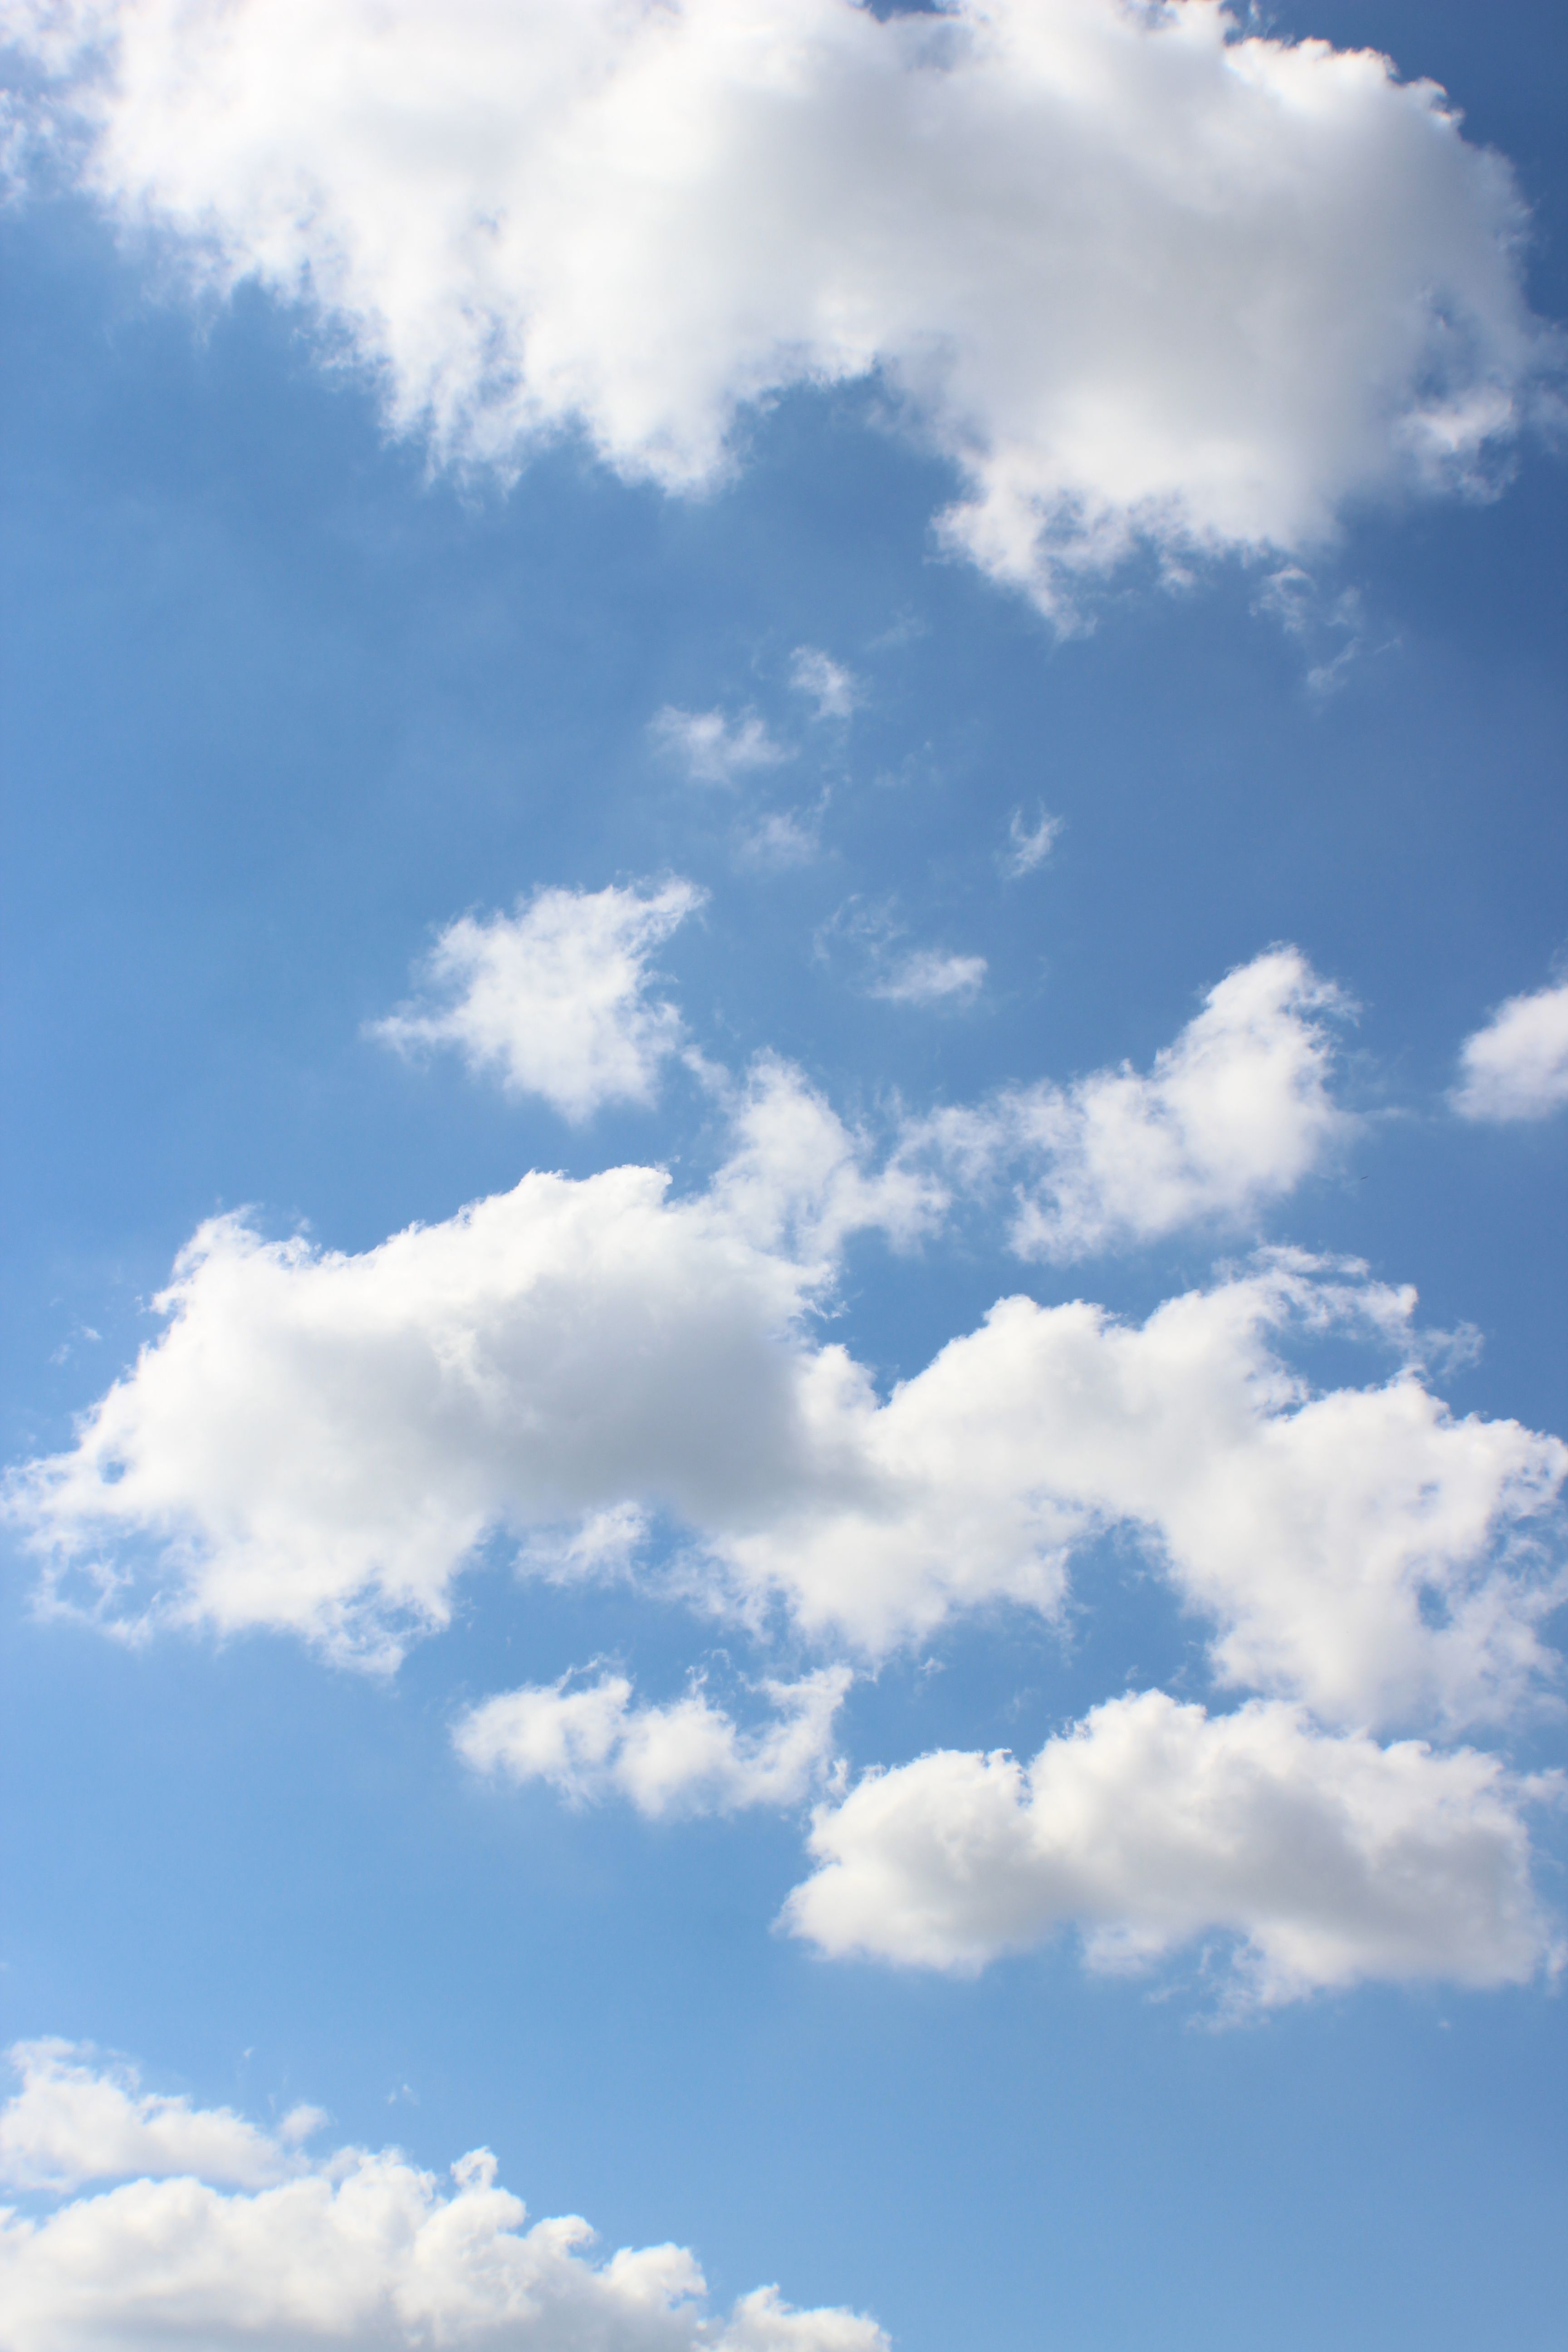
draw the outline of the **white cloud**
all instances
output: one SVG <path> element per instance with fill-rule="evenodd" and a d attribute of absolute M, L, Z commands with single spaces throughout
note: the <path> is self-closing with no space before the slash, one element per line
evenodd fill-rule
<path fill-rule="evenodd" d="M 763 814 L 742 835 L 737 850 L 742 862 L 766 871 L 783 871 L 813 863 L 821 853 L 820 817 L 824 803 L 814 808 L 776 811 Z"/>
<path fill-rule="evenodd" d="M 652 951 L 706 898 L 700 887 L 677 878 L 653 888 L 541 889 L 510 916 L 463 917 L 442 929 L 426 963 L 426 998 L 374 1024 L 371 1033 L 403 1051 L 453 1045 L 475 1073 L 498 1075 L 510 1092 L 540 1094 L 568 1119 L 582 1120 L 607 1101 L 651 1102 L 663 1062 L 682 1043 L 682 1020 L 672 1003 L 648 999 Z"/>
<path fill-rule="evenodd" d="M 99 2061 L 92 2051 L 55 2038 L 14 2044 L 5 2055 L 21 2085 L 0 2111 L 0 2180 L 23 2189 L 71 2189 L 86 2182 L 141 2174 L 162 2178 L 184 2174 L 253 2189 L 279 2180 L 302 2168 L 295 2146 L 327 2120 L 318 2109 L 297 2107 L 274 2134 L 267 2134 L 228 2108 L 195 2109 L 186 2098 L 142 2092 L 133 2066 Z"/>
<path fill-rule="evenodd" d="M 795 755 L 771 737 L 763 719 L 752 711 L 732 719 L 720 709 L 695 712 L 667 706 L 649 722 L 649 733 L 657 748 L 696 782 L 733 787 L 744 774 L 784 763 Z"/>
<path fill-rule="evenodd" d="M 742 2296 L 726 2317 L 706 2315 L 704 2278 L 691 2252 L 675 2244 L 621 2250 L 598 2263 L 587 2252 L 594 2232 L 576 2216 L 526 2224 L 524 2205 L 495 2183 L 495 2158 L 479 2149 L 453 2165 L 450 2190 L 396 2150 L 348 2149 L 272 2186 L 224 2193 L 231 2173 L 191 2165 L 188 2178 L 140 2177 L 37 2220 L 0 2211 L 0 2285 L 7 2352 L 138 2352 L 183 2341 L 216 2352 L 245 2347 L 331 2346 L 338 2352 L 426 2352 L 433 2345 L 533 2352 L 886 2352 L 887 2339 L 871 2321 L 842 2308 L 794 2310 L 770 2287 Z M 223 2129 L 237 2118 L 186 2110 L 188 2123 Z"/>
<path fill-rule="evenodd" d="M 982 990 L 988 967 L 984 957 L 924 950 L 909 952 L 890 964 L 881 978 L 871 983 L 870 993 L 887 1002 L 917 1006 L 960 1005 L 971 1003 Z"/>
<path fill-rule="evenodd" d="M 468 1710 L 453 1731 L 458 1752 L 476 1771 L 501 1775 L 517 1783 L 543 1779 L 571 1801 L 584 1801 L 619 1794 L 648 1818 L 733 1812 L 760 1806 L 786 1807 L 797 1803 L 826 1777 L 831 1762 L 834 1719 L 852 1680 L 847 1668 L 831 1667 L 790 1683 L 763 1684 L 776 1719 L 747 1733 L 698 1685 L 668 1706 L 633 1706 L 631 1683 L 622 1675 L 604 1675 L 595 1683 L 568 1688 L 571 1678 L 504 1693 Z"/>
<path fill-rule="evenodd" d="M 949 1110 L 910 1132 L 910 1150 L 930 1149 L 973 1181 L 998 1164 L 1021 1164 L 1026 1173 L 1011 1238 L 1025 1256 L 1064 1259 L 1110 1246 L 1145 1243 L 1204 1220 L 1246 1220 L 1295 1186 L 1348 1138 L 1354 1126 L 1328 1091 L 1334 1050 L 1323 1019 L 1349 1010 L 1341 992 L 1317 977 L 1299 950 L 1284 946 L 1233 971 L 1208 993 L 1203 1009 L 1143 1076 L 1125 1064 L 1062 1087 L 1044 1084 L 1006 1093 L 979 1109 Z"/>
<path fill-rule="evenodd" d="M 45 1559 L 45 1598 L 132 1634 L 165 1623 L 290 1627 L 342 1656 L 389 1665 L 409 1635 L 447 1621 L 455 1577 L 496 1532 L 539 1550 L 542 1573 L 621 1573 L 646 1513 L 666 1512 L 686 1534 L 681 1591 L 757 1616 L 780 1601 L 807 1633 L 874 1655 L 971 1610 L 1061 1607 L 1070 1559 L 1112 1525 L 1126 1528 L 1214 1631 L 1213 1665 L 1227 1684 L 1303 1699 L 1335 1721 L 1414 1726 L 1500 1717 L 1532 1701 L 1557 1669 L 1538 1628 L 1563 1590 L 1555 1513 L 1568 1448 L 1506 1421 L 1454 1420 L 1421 1380 L 1409 1328 L 1415 1297 L 1284 1253 L 1127 1325 L 1089 1304 L 1007 1299 L 884 1400 L 845 1347 L 820 1343 L 809 1323 L 846 1234 L 874 1223 L 910 1239 L 941 1206 L 899 1169 L 868 1170 L 859 1143 L 790 1071 L 764 1065 L 735 1108 L 737 1150 L 706 1193 L 671 1201 L 662 1172 L 627 1167 L 578 1181 L 546 1174 L 356 1256 L 266 1241 L 234 1216 L 202 1227 L 160 1303 L 167 1328 L 82 1421 L 74 1446 L 13 1475 L 7 1509 Z M 1316 1392 L 1289 1360 L 1296 1343 L 1331 1330 L 1397 1348 L 1411 1360 L 1386 1385 Z"/>
<path fill-rule="evenodd" d="M 818 719 L 847 719 L 863 699 L 862 687 L 853 673 L 821 649 L 802 645 L 793 655 L 790 677 L 793 688 L 814 702 Z"/>
<path fill-rule="evenodd" d="M 1010 879 L 1019 879 L 1035 871 L 1048 859 L 1062 829 L 1063 820 L 1046 812 L 1042 806 L 1038 809 L 1035 824 L 1026 824 L 1021 809 L 1014 811 L 1009 824 L 1008 845 L 1002 861 L 1004 874 Z"/>
<path fill-rule="evenodd" d="M 1219 1933 L 1240 1939 L 1239 1990 L 1266 2004 L 1369 1979 L 1445 1979 L 1477 1987 L 1524 1981 L 1568 1956 L 1534 1896 L 1523 1803 L 1563 1796 L 1561 1776 L 1521 1784 L 1495 1759 L 1468 1750 L 1442 1755 L 1415 1741 L 1382 1748 L 1361 1732 L 1325 1737 L 1296 1707 L 1257 1700 L 1223 1717 L 1152 1690 L 1107 1701 L 1023 1766 L 1008 1755 L 940 1751 L 860 1780 L 841 1803 L 818 1809 L 810 1843 L 818 1867 L 786 1906 L 787 1924 L 825 1950 L 967 1973 L 1072 1925 L 1082 1933 L 1092 1967 L 1145 1966 L 1196 1938 Z"/>
<path fill-rule="evenodd" d="M 1560 985 L 1507 1000 L 1461 1048 L 1461 1080 L 1452 1097 L 1456 1110 L 1471 1120 L 1509 1121 L 1542 1118 L 1568 1105 L 1568 982 Z"/>
<path fill-rule="evenodd" d="M 414 0 L 14 0 L 11 38 L 63 75 L 53 98 L 60 141 L 81 137 L 80 178 L 118 222 L 172 238 L 201 284 L 226 288 L 251 277 L 321 316 L 328 349 L 364 363 L 395 430 L 426 434 L 438 457 L 511 471 L 546 437 L 578 429 L 613 467 L 680 490 L 711 483 L 731 461 L 736 410 L 791 385 L 877 379 L 893 410 L 957 467 L 963 494 L 941 521 L 949 544 L 1068 618 L 1076 583 L 1151 541 L 1173 565 L 1224 551 L 1300 552 L 1330 534 L 1342 509 L 1384 491 L 1473 485 L 1526 423 L 1554 351 L 1521 295 L 1522 201 L 1505 161 L 1468 143 L 1434 84 L 1403 83 L 1375 54 L 1247 37 L 1214 0 L 1152 9 L 1098 0 L 962 0 L 935 14 L 877 16 L 847 0 L 689 0 L 679 9 L 602 0 L 452 0 L 437 14 Z"/>

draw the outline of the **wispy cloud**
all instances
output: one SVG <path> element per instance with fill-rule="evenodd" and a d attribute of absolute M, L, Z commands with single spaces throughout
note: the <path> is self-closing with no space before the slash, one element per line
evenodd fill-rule
<path fill-rule="evenodd" d="M 718 709 L 697 713 L 667 705 L 649 723 L 649 734 L 657 749 L 693 782 L 732 787 L 748 773 L 778 766 L 794 758 L 795 752 L 771 736 L 763 719 L 752 710 L 732 716 Z"/>

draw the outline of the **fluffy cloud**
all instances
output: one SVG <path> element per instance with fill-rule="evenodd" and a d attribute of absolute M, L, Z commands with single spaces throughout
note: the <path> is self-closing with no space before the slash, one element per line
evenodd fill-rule
<path fill-rule="evenodd" d="M 1325 1736 L 1292 1706 L 1256 1700 L 1224 1717 L 1152 1690 L 1103 1704 L 1023 1766 L 1008 1755 L 942 1751 L 860 1780 L 842 1803 L 818 1810 L 810 1841 L 817 1870 L 789 1899 L 787 1924 L 822 1949 L 966 1973 L 1071 1926 L 1082 1932 L 1091 1966 L 1144 1966 L 1200 1937 L 1239 1938 L 1239 1985 L 1265 2004 L 1366 1979 L 1441 1979 L 1476 1987 L 1523 1981 L 1568 1957 L 1535 1900 L 1523 1803 L 1563 1795 L 1560 1779 L 1518 1783 L 1494 1759 L 1468 1750 L 1441 1755 L 1415 1741 L 1383 1748 L 1361 1733 Z"/>
<path fill-rule="evenodd" d="M 732 719 L 718 709 L 700 713 L 666 706 L 649 724 L 649 733 L 657 748 L 696 782 L 733 787 L 745 773 L 782 764 L 794 755 L 769 735 L 764 721 L 752 711 Z"/>
<path fill-rule="evenodd" d="M 628 1679 L 607 1674 L 590 1685 L 568 1688 L 568 1680 L 504 1693 L 468 1711 L 454 1730 L 456 1749 L 472 1769 L 521 1782 L 543 1779 L 574 1802 L 619 1794 L 649 1819 L 679 1814 L 726 1814 L 760 1806 L 792 1806 L 824 1778 L 830 1762 L 834 1719 L 852 1679 L 847 1668 L 827 1668 L 793 1684 L 764 1684 L 776 1719 L 759 1731 L 742 1732 L 728 1713 L 713 1705 L 699 1685 L 668 1706 L 635 1706 Z"/>
<path fill-rule="evenodd" d="M 871 1654 L 922 1636 L 957 1612 L 1016 1602 L 1052 1614 L 1063 1601 L 1070 1559 L 1113 1525 L 1128 1528 L 1214 1633 L 1213 1664 L 1226 1683 L 1299 1699 L 1347 1724 L 1462 1722 L 1510 1714 L 1556 1671 L 1538 1628 L 1563 1594 L 1556 1510 L 1568 1447 L 1508 1422 L 1453 1418 L 1421 1378 L 1410 1295 L 1283 1253 L 1128 1325 L 1089 1304 L 1007 1299 L 884 1400 L 843 1345 L 821 1343 L 811 1320 L 847 1233 L 876 1223 L 908 1236 L 936 1206 L 897 1169 L 875 1172 L 828 1108 L 778 1065 L 763 1066 L 737 1107 L 737 1150 L 706 1192 L 673 1200 L 662 1171 L 627 1167 L 580 1181 L 545 1174 L 356 1256 L 264 1239 L 237 1216 L 202 1227 L 159 1304 L 167 1328 L 83 1420 L 74 1446 L 13 1478 L 8 1509 L 46 1558 L 47 1593 L 131 1633 L 163 1622 L 289 1626 L 343 1655 L 390 1664 L 408 1633 L 445 1622 L 458 1572 L 498 1530 L 539 1549 L 548 1572 L 595 1573 L 605 1527 L 617 1571 L 645 1513 L 666 1512 L 686 1534 L 682 1591 L 757 1615 L 780 1600 L 806 1633 Z M 1406 1362 L 1385 1385 L 1317 1392 L 1291 1362 L 1295 1343 L 1333 1330 L 1400 1349 Z"/>
<path fill-rule="evenodd" d="M 15 2044 L 6 2055 L 21 2084 L 0 2112 L 0 2179 L 23 2189 L 71 2189 L 85 2182 L 142 2175 L 162 2178 L 184 2174 L 250 2189 L 270 2184 L 304 2168 L 296 2147 L 326 2120 L 320 2111 L 301 2105 L 289 2115 L 275 2135 L 266 2133 L 228 2108 L 195 2109 L 184 2097 L 142 2092 L 135 2068 L 97 2061 L 93 2053 L 60 2040 L 48 2039 Z"/>
<path fill-rule="evenodd" d="M 1461 1080 L 1451 1099 L 1460 1114 L 1470 1120 L 1510 1121 L 1542 1118 L 1568 1104 L 1568 982 L 1552 988 L 1507 1000 L 1461 1048 Z"/>
<path fill-rule="evenodd" d="M 1339 992 L 1317 977 L 1298 950 L 1282 946 L 1234 971 L 1210 991 L 1203 1009 L 1143 1076 L 1124 1064 L 1063 1087 L 1044 1084 L 1006 1093 L 981 1108 L 946 1111 L 910 1135 L 911 1149 L 928 1146 L 971 1181 L 1001 1165 L 1022 1165 L 1025 1174 L 1013 1230 L 1013 1245 L 1025 1256 L 1064 1260 L 1110 1245 L 1146 1243 L 1203 1220 L 1243 1220 L 1293 1188 L 1351 1133 L 1352 1121 L 1330 1097 L 1332 1043 L 1322 1018 L 1348 1009 Z"/>
<path fill-rule="evenodd" d="M 330 350 L 356 356 L 377 382 L 393 429 L 426 435 L 439 457 L 512 470 L 543 437 L 576 429 L 619 470 L 683 490 L 710 483 L 732 459 L 736 411 L 789 386 L 876 379 L 896 414 L 956 467 L 963 494 L 942 520 L 948 543 L 1065 616 L 1076 582 L 1150 541 L 1174 564 L 1195 552 L 1300 551 L 1330 534 L 1342 508 L 1384 490 L 1473 484 L 1521 428 L 1550 352 L 1520 289 L 1522 203 L 1506 162 L 1465 142 L 1441 92 L 1371 54 L 1248 36 L 1215 0 L 1149 9 L 1111 0 L 953 0 L 939 13 L 877 15 L 849 0 L 455 0 L 438 12 L 400 0 L 15 0 L 10 37 L 53 70 L 56 139 L 112 218 L 172 238 L 199 282 L 225 289 L 250 277 L 319 313 Z"/>
<path fill-rule="evenodd" d="M 342 2352 L 428 2352 L 428 2347 L 509 2348 L 509 2352 L 886 2352 L 887 2338 L 871 2321 L 844 2309 L 793 2310 L 769 2287 L 742 2297 L 726 2318 L 704 2315 L 704 2281 L 693 2255 L 676 2244 L 622 2250 L 600 2263 L 586 2252 L 594 2232 L 576 2216 L 526 2224 L 522 2202 L 496 2185 L 494 2158 L 477 2150 L 454 2166 L 449 2191 L 395 2150 L 348 2149 L 276 2185 L 224 2193 L 228 2170 L 206 2171 L 195 2153 L 204 2124 L 220 2146 L 236 2117 L 184 2109 L 193 2157 L 184 2178 L 139 2177 L 36 2220 L 0 2210 L 0 2288 L 8 2352 L 139 2352 L 176 2342 L 198 2343 L 208 2352 L 266 2346 L 331 2346 Z"/>
<path fill-rule="evenodd" d="M 648 958 L 706 897 L 694 884 L 674 879 L 656 888 L 541 889 L 510 916 L 462 917 L 439 933 L 424 971 L 426 997 L 373 1025 L 373 1034 L 403 1051 L 452 1045 L 476 1073 L 498 1075 L 510 1092 L 540 1094 L 569 1119 L 581 1120 L 607 1101 L 651 1102 L 662 1063 L 681 1042 L 682 1024 L 673 1004 L 649 999 Z"/>

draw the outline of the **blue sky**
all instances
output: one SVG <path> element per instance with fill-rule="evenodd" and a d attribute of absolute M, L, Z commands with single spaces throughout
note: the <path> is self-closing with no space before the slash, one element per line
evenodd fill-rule
<path fill-rule="evenodd" d="M 1536 7 L 1337 4 L 1239 14 L 1041 0 L 908 17 L 828 0 L 640 7 L 12 4 L 5 244 L 6 1350 L 4 2342 L 24 2352 L 171 2344 L 831 2352 L 1555 2343 L 1564 2283 L 1563 1687 L 1568 1041 L 1563 622 L 1564 35 Z"/>

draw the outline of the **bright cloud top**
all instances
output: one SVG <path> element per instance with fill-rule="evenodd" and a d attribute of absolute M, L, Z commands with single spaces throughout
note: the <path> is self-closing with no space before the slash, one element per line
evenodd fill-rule
<path fill-rule="evenodd" d="M 147 2345 L 198 2341 L 206 2352 L 273 2345 L 332 2347 L 345 2352 L 418 2352 L 418 2347 L 511 2347 L 521 2352 L 886 2352 L 887 2339 L 871 2321 L 844 2309 L 794 2310 L 765 2286 L 740 2298 L 726 2317 L 706 2315 L 703 2275 L 690 2252 L 672 2244 L 619 2251 L 601 2263 L 587 2253 L 595 2233 L 576 2216 L 527 2223 L 522 2202 L 495 2184 L 495 2158 L 479 2149 L 454 2164 L 449 2190 L 395 2150 L 345 2149 L 269 2186 L 225 2188 L 237 2175 L 202 2160 L 201 2147 L 222 2148 L 237 2130 L 265 2137 L 229 2114 L 161 2102 L 182 2110 L 190 2159 L 177 2179 L 138 2168 L 129 2147 L 106 2169 L 123 2184 L 33 2221 L 0 2210 L 0 2289 L 8 2352 L 144 2352 Z M 27 2099 L 37 2044 L 16 2051 Z M 4 2133 L 19 2103 L 0 2112 Z M 121 2078 L 101 2077 L 111 2096 Z"/>
<path fill-rule="evenodd" d="M 701 889 L 678 878 L 655 888 L 608 887 L 594 893 L 542 888 L 509 916 L 464 916 L 440 932 L 425 967 L 426 998 L 374 1024 L 373 1034 L 403 1051 L 454 1046 L 474 1072 L 499 1076 L 510 1093 L 540 1095 L 569 1119 L 581 1121 L 608 1101 L 649 1103 L 656 1093 L 661 1065 L 682 1042 L 682 1020 L 673 1004 L 649 998 L 649 961 L 656 949 L 705 900 Z"/>
<path fill-rule="evenodd" d="M 1125 1065 L 1061 1087 L 1047 1084 L 1011 1091 L 980 1109 L 942 1113 L 922 1130 L 923 1139 L 970 1180 L 1009 1162 L 1026 1171 L 1011 1236 L 1016 1249 L 1026 1257 L 1067 1259 L 1113 1245 L 1147 1243 L 1206 1220 L 1245 1221 L 1292 1189 L 1349 1137 L 1354 1124 L 1330 1095 L 1334 1047 L 1323 1019 L 1349 1010 L 1340 992 L 1317 977 L 1298 950 L 1281 947 L 1231 972 L 1210 992 L 1201 1011 L 1144 1075 Z"/>
<path fill-rule="evenodd" d="M 825 1778 L 831 1760 L 834 1720 L 852 1678 L 842 1667 L 824 1669 L 794 1684 L 772 1682 L 763 1686 L 776 1718 L 758 1731 L 742 1732 L 727 1712 L 712 1704 L 699 1685 L 668 1706 L 635 1706 L 629 1679 L 612 1674 L 574 1688 L 563 1682 L 504 1693 L 469 1710 L 454 1729 L 454 1745 L 469 1767 L 521 1784 L 542 1779 L 573 1802 L 620 1795 L 648 1819 L 795 1805 Z"/>
<path fill-rule="evenodd" d="M 942 520 L 949 543 L 1066 618 L 1076 578 L 1115 563 L 1142 537 L 1178 561 L 1191 552 L 1299 551 L 1329 534 L 1345 503 L 1393 488 L 1471 485 L 1527 420 L 1549 347 L 1520 289 L 1522 204 L 1506 162 L 1469 144 L 1433 84 L 1402 84 L 1380 57 L 1238 35 L 1236 17 L 1211 0 L 1149 10 L 1100 0 L 954 0 L 939 15 L 877 16 L 850 0 L 688 0 L 679 8 L 604 0 L 458 0 L 436 14 L 410 0 L 18 1 L 12 37 L 58 68 L 57 118 L 84 132 L 80 175 L 117 221 L 171 234 L 200 280 L 226 288 L 250 277 L 319 312 L 331 341 L 373 371 L 395 430 L 426 434 L 441 457 L 511 470 L 542 437 L 576 429 L 619 470 L 683 490 L 710 483 L 731 460 L 737 409 L 788 386 L 876 379 L 906 420 L 956 467 L 963 494 Z"/>
<path fill-rule="evenodd" d="M 298 2106 L 271 2135 L 227 2108 L 196 2109 L 184 2097 L 142 2092 L 135 2068 L 98 2060 L 96 2053 L 62 2041 L 48 2039 L 15 2044 L 7 2054 L 20 2085 L 0 2111 L 0 2179 L 16 2188 L 70 2190 L 84 2183 L 140 2174 L 157 2178 L 193 2175 L 206 2180 L 253 2189 L 277 2182 L 305 2168 L 297 2147 L 327 2120 L 318 2109 Z"/>
<path fill-rule="evenodd" d="M 1506 1001 L 1461 1048 L 1461 1080 L 1451 1099 L 1461 1115 L 1471 1120 L 1506 1122 L 1542 1118 L 1568 1105 L 1568 982 L 1557 986 Z"/>
<path fill-rule="evenodd" d="M 1104 1703 L 1023 1766 L 1008 1755 L 941 1751 L 862 1780 L 841 1803 L 818 1810 L 810 1841 L 817 1870 L 789 1899 L 787 1924 L 826 1951 L 966 1973 L 1071 1926 L 1082 1932 L 1091 1967 L 1144 1967 L 1202 1937 L 1238 1940 L 1237 1992 L 1266 2005 L 1368 1979 L 1445 1979 L 1476 1987 L 1523 1982 L 1566 1956 L 1534 1896 L 1523 1804 L 1562 1796 L 1561 1781 L 1514 1782 L 1496 1759 L 1468 1750 L 1441 1755 L 1415 1741 L 1383 1748 L 1361 1733 L 1324 1736 L 1296 1707 L 1257 1700 L 1223 1717 L 1152 1690 Z"/>

